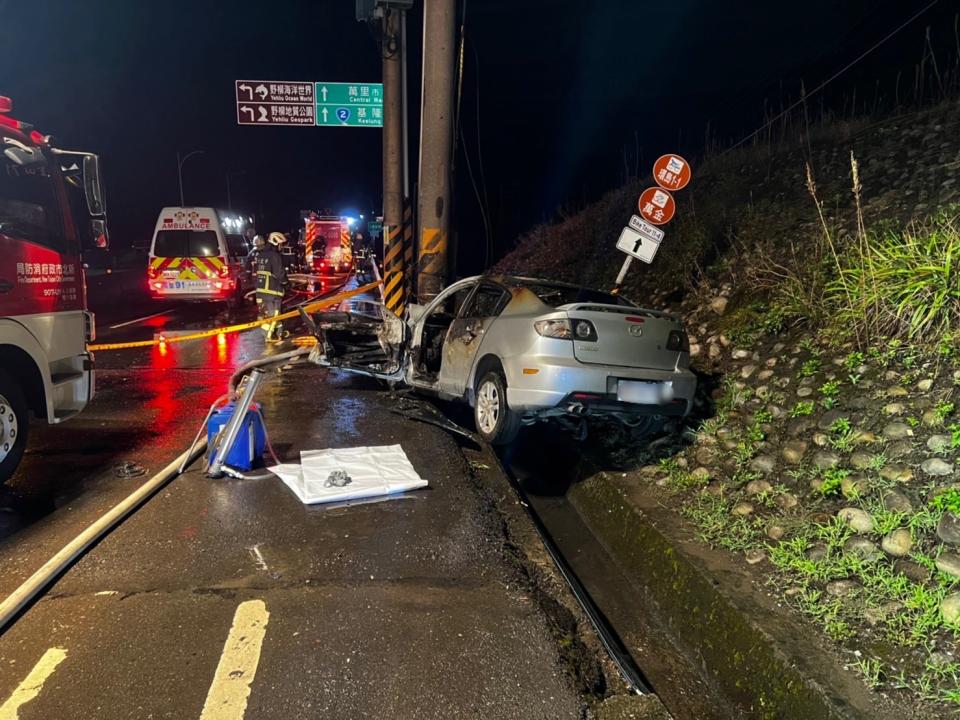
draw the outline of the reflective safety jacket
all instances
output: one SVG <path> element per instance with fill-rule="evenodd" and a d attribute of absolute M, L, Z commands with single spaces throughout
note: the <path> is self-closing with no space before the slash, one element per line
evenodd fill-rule
<path fill-rule="evenodd" d="M 270 295 L 283 296 L 282 284 L 286 281 L 286 275 L 281 255 L 274 247 L 267 247 L 254 254 L 252 261 L 253 269 L 256 274 L 256 291 L 258 295 Z"/>

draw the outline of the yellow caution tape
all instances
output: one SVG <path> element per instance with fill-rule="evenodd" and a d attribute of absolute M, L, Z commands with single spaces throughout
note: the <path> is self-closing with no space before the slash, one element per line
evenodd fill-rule
<path fill-rule="evenodd" d="M 192 333 L 188 335 L 179 335 L 167 338 L 119 343 L 109 343 L 88 345 L 87 350 L 92 351 L 105 351 L 149 347 L 163 343 L 170 344 L 211 337 L 223 334 L 235 333 L 261 327 L 265 321 L 263 318 L 256 321 Z M 325 298 L 302 307 L 308 314 L 337 304 L 351 297 L 365 293 L 378 287 L 379 282 L 373 282 L 366 285 Z M 269 319 L 274 322 L 292 318 L 299 317 L 299 310 L 293 310 L 281 314 Z"/>

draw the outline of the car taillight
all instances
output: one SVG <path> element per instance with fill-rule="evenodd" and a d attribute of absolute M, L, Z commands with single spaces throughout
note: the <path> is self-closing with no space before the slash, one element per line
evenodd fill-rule
<path fill-rule="evenodd" d="M 574 335 L 577 340 L 593 342 L 597 340 L 598 338 L 595 326 L 590 321 L 581 319 L 572 320 Z"/>
<path fill-rule="evenodd" d="M 219 259 L 223 264 L 220 268 L 219 273 L 220 278 L 229 278 L 231 274 L 231 268 L 229 264 L 225 258 L 220 257 Z"/>
<path fill-rule="evenodd" d="M 542 320 L 534 322 L 534 328 L 539 335 L 546 337 L 561 339 L 573 339 L 573 331 L 569 321 L 565 319 L 557 319 L 555 320 Z"/>
<path fill-rule="evenodd" d="M 158 273 L 157 269 L 152 266 L 148 266 L 147 271 L 148 280 L 152 280 L 158 277 Z"/>
<path fill-rule="evenodd" d="M 686 333 L 681 330 L 674 330 L 669 333 L 666 349 L 670 351 L 689 352 L 689 339 Z"/>
<path fill-rule="evenodd" d="M 84 311 L 83 315 L 84 319 L 84 331 L 87 344 L 96 341 L 96 326 L 94 313 L 89 311 Z"/>

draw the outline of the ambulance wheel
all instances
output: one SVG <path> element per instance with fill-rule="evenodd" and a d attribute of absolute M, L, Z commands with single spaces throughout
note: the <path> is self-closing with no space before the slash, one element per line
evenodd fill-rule
<path fill-rule="evenodd" d="M 29 413 L 26 401 L 20 388 L 7 373 L 0 371 L 0 484 L 4 483 L 13 475 L 25 451 L 29 430 Z"/>

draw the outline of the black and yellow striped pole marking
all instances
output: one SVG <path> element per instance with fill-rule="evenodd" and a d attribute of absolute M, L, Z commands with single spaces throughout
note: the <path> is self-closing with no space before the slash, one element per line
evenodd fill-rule
<path fill-rule="evenodd" d="M 413 211 L 411 202 L 407 199 L 404 204 L 402 238 L 404 257 L 405 282 L 407 298 L 413 298 L 415 295 L 415 253 L 414 232 Z"/>
<path fill-rule="evenodd" d="M 404 281 L 404 257 L 402 239 L 402 225 L 398 226 L 385 226 L 384 289 L 385 307 L 399 317 L 402 317 L 406 304 L 406 289 Z"/>
<path fill-rule="evenodd" d="M 420 254 L 417 266 L 417 277 L 418 297 L 421 302 L 427 302 L 437 295 L 443 288 L 446 276 L 447 250 L 447 235 L 439 228 L 432 228 L 426 227 L 422 229 L 419 248 Z"/>

